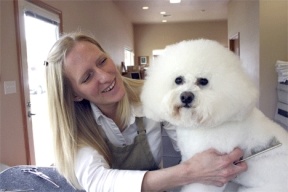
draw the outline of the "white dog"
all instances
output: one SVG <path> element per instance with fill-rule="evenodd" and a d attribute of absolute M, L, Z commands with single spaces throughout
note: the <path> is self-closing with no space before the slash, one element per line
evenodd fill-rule
<path fill-rule="evenodd" d="M 178 144 L 184 161 L 195 154 L 210 148 L 214 148 L 223 153 L 230 153 L 234 148 L 239 147 L 244 150 L 244 158 L 256 152 L 279 143 L 283 145 L 246 161 L 248 165 L 248 171 L 239 175 L 234 181 L 242 186 L 237 191 L 246 192 L 288 192 L 288 134 L 284 129 L 264 116 L 255 106 L 258 97 L 258 93 L 252 82 L 241 68 L 241 63 L 238 57 L 226 48 L 214 41 L 201 39 L 199 40 L 184 41 L 174 45 L 166 46 L 163 55 L 158 57 L 148 70 L 141 98 L 143 102 L 144 112 L 147 117 L 160 121 L 167 121 L 177 126 Z M 218 187 L 199 184 L 193 184 L 182 187 L 182 191 L 189 192 L 218 192 L 223 191 L 225 187 Z"/>

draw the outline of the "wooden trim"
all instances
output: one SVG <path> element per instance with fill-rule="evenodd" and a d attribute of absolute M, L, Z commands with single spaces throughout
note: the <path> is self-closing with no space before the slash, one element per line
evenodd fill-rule
<path fill-rule="evenodd" d="M 25 0 L 36 5 L 40 7 L 56 14 L 59 15 L 60 22 L 59 25 L 60 23 L 59 28 L 60 34 L 64 33 L 63 32 L 62 11 L 59 10 L 39 0 Z"/>
<path fill-rule="evenodd" d="M 24 87 L 22 66 L 22 61 L 21 57 L 22 51 L 21 52 L 20 33 L 19 9 L 19 5 L 18 1 L 20 0 L 14 0 L 14 16 L 15 20 L 16 36 L 17 55 L 17 59 L 19 72 L 19 78 L 20 84 L 19 82 L 20 93 L 20 97 L 21 109 L 23 125 L 25 151 L 26 157 L 26 164 L 29 165 L 31 164 L 30 149 L 29 144 L 29 140 L 27 122 L 26 113 L 25 96 Z"/>
<path fill-rule="evenodd" d="M 20 27 L 19 14 L 19 1 L 21 0 L 13 0 L 14 2 L 14 14 L 15 22 L 16 36 L 17 56 L 18 68 L 19 74 L 19 78 L 20 84 L 19 82 L 20 94 L 20 101 L 22 117 L 23 124 L 24 140 L 26 158 L 26 162 L 27 166 L 32 164 L 32 160 L 30 156 L 29 137 L 28 128 L 28 124 L 26 116 L 26 109 L 24 84 L 24 80 L 22 66 L 23 65 L 21 57 L 22 56 L 21 43 Z M 36 5 L 42 8 L 59 15 L 60 22 L 59 25 L 59 29 L 60 33 L 63 33 L 62 14 L 62 12 L 57 9 L 50 6 L 41 1 L 37 0 L 25 0 Z"/>

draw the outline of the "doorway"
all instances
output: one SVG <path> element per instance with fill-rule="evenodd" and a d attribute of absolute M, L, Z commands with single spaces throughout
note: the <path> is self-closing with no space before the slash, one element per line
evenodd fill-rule
<path fill-rule="evenodd" d="M 59 15 L 52 12 L 47 9 L 48 5 L 40 6 L 29 1 L 18 0 L 19 18 L 19 26 L 21 50 L 21 68 L 24 85 L 25 107 L 29 148 L 30 164 L 34 164 L 38 166 L 49 166 L 54 163 L 54 155 L 51 130 L 49 124 L 48 106 L 46 89 L 45 74 L 45 67 L 44 62 L 52 46 L 59 37 L 60 25 Z"/>
<path fill-rule="evenodd" d="M 229 49 L 237 55 L 240 56 L 240 34 L 239 32 L 237 33 L 233 36 L 230 38 L 229 39 Z"/>

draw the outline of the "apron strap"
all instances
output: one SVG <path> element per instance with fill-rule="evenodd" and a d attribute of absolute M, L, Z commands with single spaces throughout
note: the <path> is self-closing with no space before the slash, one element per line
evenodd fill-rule
<path fill-rule="evenodd" d="M 135 122 L 137 126 L 137 134 L 135 138 L 134 137 L 134 142 L 130 145 L 125 146 L 121 147 L 118 147 L 114 146 L 107 138 L 107 144 L 111 152 L 112 156 L 112 168 L 118 169 L 137 170 L 155 170 L 159 169 L 159 167 L 155 161 L 152 152 L 150 151 L 150 147 L 147 140 L 146 130 L 145 129 L 142 117 L 136 117 Z"/>
<path fill-rule="evenodd" d="M 143 118 L 141 117 L 136 117 L 135 122 L 136 120 L 137 129 L 137 133 L 138 135 L 142 133 L 146 133 L 146 129 L 144 127 Z"/>

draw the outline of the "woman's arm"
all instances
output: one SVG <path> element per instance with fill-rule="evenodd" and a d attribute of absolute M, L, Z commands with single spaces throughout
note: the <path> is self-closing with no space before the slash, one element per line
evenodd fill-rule
<path fill-rule="evenodd" d="M 177 165 L 172 167 L 155 171 L 150 171 L 145 174 L 142 184 L 142 191 L 161 191 L 180 186 L 192 183 L 201 183 L 205 184 L 218 186 L 222 186 L 230 180 L 234 178 L 239 174 L 247 170 L 247 166 L 246 162 L 235 165 L 232 163 L 240 159 L 243 155 L 243 151 L 237 148 L 230 153 L 225 155 L 220 155 L 215 149 L 210 149 L 201 153 L 197 154 L 188 160 Z"/>
<path fill-rule="evenodd" d="M 79 150 L 76 158 L 75 169 L 75 174 L 77 178 L 79 183 L 82 188 L 88 192 L 128 192 L 126 191 L 140 192 L 144 176 L 147 171 L 127 170 L 119 170 L 110 168 L 108 164 L 102 155 L 98 153 L 95 149 L 88 147 L 84 147 Z"/>

